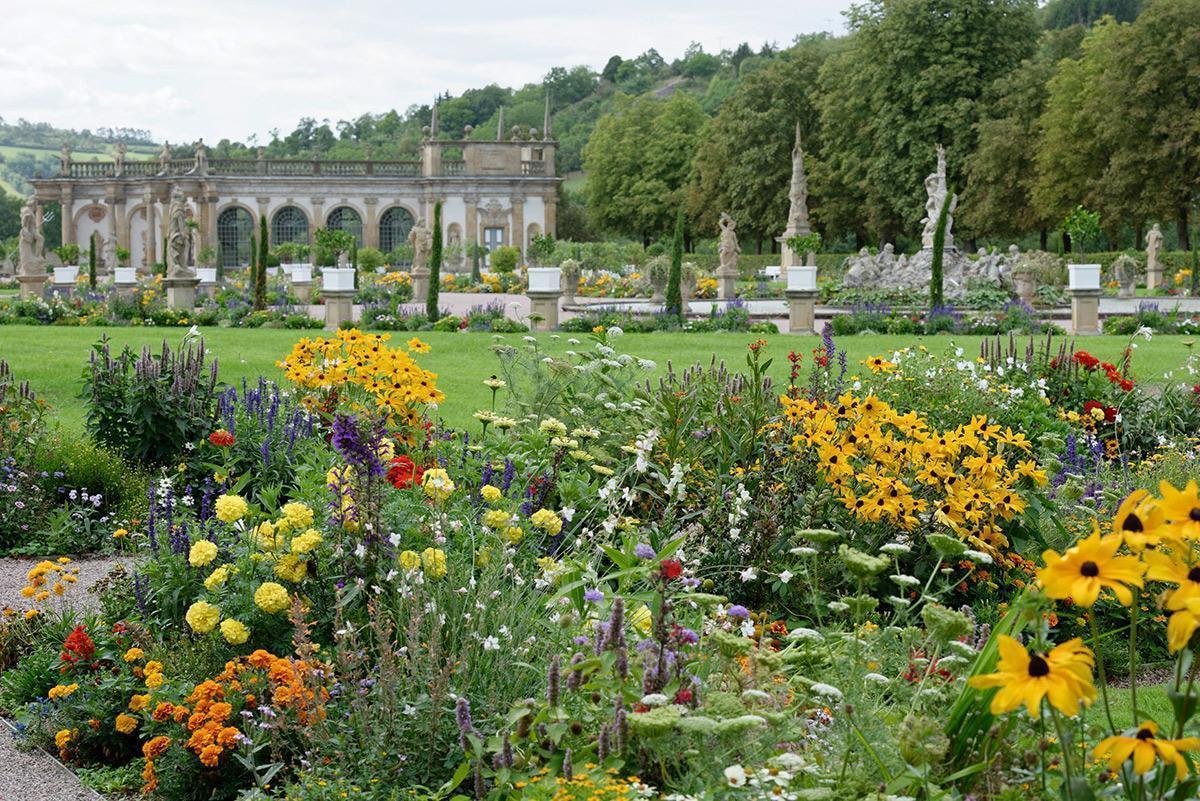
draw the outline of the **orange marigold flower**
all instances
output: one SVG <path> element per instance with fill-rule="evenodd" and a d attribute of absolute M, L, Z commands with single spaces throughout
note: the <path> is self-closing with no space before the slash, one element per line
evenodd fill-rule
<path fill-rule="evenodd" d="M 205 746 L 199 755 L 200 762 L 207 767 L 214 767 L 216 766 L 223 751 L 222 747 L 215 745 Z"/>
<path fill-rule="evenodd" d="M 142 752 L 144 756 L 148 761 L 156 758 L 165 752 L 171 742 L 170 738 L 162 735 L 159 735 L 152 738 L 143 744 Z"/>

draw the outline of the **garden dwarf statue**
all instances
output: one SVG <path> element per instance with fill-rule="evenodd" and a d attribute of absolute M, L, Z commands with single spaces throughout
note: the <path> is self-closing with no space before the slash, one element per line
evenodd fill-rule
<path fill-rule="evenodd" d="M 1154 290 L 1162 283 L 1162 266 L 1159 260 L 1159 253 L 1162 247 L 1163 237 L 1159 224 L 1155 223 L 1146 237 L 1147 271 L 1147 290 Z"/>

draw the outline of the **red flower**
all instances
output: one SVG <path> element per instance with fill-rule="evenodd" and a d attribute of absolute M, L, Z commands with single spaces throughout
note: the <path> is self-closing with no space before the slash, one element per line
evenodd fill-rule
<path fill-rule="evenodd" d="M 1101 362 L 1100 367 L 1107 373 L 1112 373 L 1117 372 L 1117 368 L 1113 364 L 1105 362 Z"/>
<path fill-rule="evenodd" d="M 1195 395 L 1200 396 L 1200 384 L 1197 384 L 1193 386 L 1192 390 Z"/>
<path fill-rule="evenodd" d="M 1119 382 L 1119 385 L 1122 390 L 1128 392 L 1133 390 L 1134 386 L 1134 382 L 1128 379 L 1124 379 Z"/>
<path fill-rule="evenodd" d="M 233 445 L 236 440 L 233 434 L 224 429 L 218 429 L 210 434 L 208 438 L 211 444 L 220 447 L 228 447 Z"/>
<path fill-rule="evenodd" d="M 681 575 L 683 568 L 681 563 L 677 560 L 672 560 L 668 559 L 661 562 L 660 567 L 660 573 L 664 580 L 670 581 Z"/>
<path fill-rule="evenodd" d="M 1115 421 L 1117 411 L 1114 407 L 1106 406 L 1094 400 L 1088 400 L 1084 405 L 1083 409 L 1085 417 L 1091 417 L 1093 409 L 1099 409 L 1103 412 L 1104 418 L 1106 422 L 1111 422 Z"/>
<path fill-rule="evenodd" d="M 68 636 L 64 642 L 61 660 L 67 665 L 74 666 L 79 662 L 91 662 L 95 655 L 96 648 L 94 642 L 87 633 L 83 626 L 77 626 Z"/>
<path fill-rule="evenodd" d="M 1082 367 L 1089 371 L 1095 370 L 1100 365 L 1100 360 L 1085 351 L 1078 351 L 1073 354 L 1073 360 Z"/>
<path fill-rule="evenodd" d="M 683 705 L 691 704 L 694 700 L 694 694 L 691 689 L 687 687 L 683 687 L 678 690 L 674 697 L 673 702 L 674 704 Z"/>
<path fill-rule="evenodd" d="M 387 475 L 388 480 L 398 489 L 407 489 L 422 480 L 424 471 L 422 467 L 418 466 L 408 457 L 403 455 L 393 459 Z"/>

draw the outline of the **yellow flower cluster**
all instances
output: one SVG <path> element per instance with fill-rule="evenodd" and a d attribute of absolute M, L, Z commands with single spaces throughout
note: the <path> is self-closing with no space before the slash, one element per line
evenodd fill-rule
<path fill-rule="evenodd" d="M 47 693 L 49 700 L 60 700 L 69 696 L 78 690 L 79 686 L 77 682 L 66 685 L 57 685 L 51 688 Z"/>
<path fill-rule="evenodd" d="M 903 414 L 871 394 L 860 398 L 848 392 L 829 404 L 784 396 L 781 400 L 786 416 L 793 426 L 792 447 L 800 458 L 815 457 L 817 470 L 825 482 L 833 486 L 841 502 L 859 521 L 890 524 L 911 532 L 918 526 L 921 516 L 930 512 L 935 520 L 979 546 L 995 549 L 1008 543 L 999 525 L 1024 511 L 1026 504 L 1017 487 L 1022 478 L 1041 485 L 1047 478 L 1032 459 L 1018 459 L 1032 449 L 1024 435 L 977 418 L 950 431 L 935 431 L 915 411 Z"/>
<path fill-rule="evenodd" d="M 65 567 L 72 562 L 68 557 L 60 557 L 55 563 L 44 559 L 28 571 L 26 575 L 27 584 L 21 591 L 22 596 L 38 603 L 44 602 L 54 596 L 62 596 L 70 585 L 75 584 L 78 579 L 78 569 Z M 37 614 L 37 610 L 28 610 L 24 616 L 29 619 Z"/>
<path fill-rule="evenodd" d="M 242 519 L 248 513 L 248 505 L 244 499 L 237 495 L 223 494 L 216 499 L 214 509 L 217 518 L 223 522 L 232 524 Z"/>
<path fill-rule="evenodd" d="M 406 271 L 390 271 L 379 277 L 376 281 L 376 285 L 389 286 L 409 286 L 412 282 L 411 274 Z"/>
<path fill-rule="evenodd" d="M 560 533 L 563 526 L 562 520 L 555 512 L 548 509 L 540 509 L 532 514 L 530 519 L 532 524 L 536 527 L 541 529 L 550 535 L 554 536 Z"/>
<path fill-rule="evenodd" d="M 401 567 L 410 573 L 420 569 L 429 579 L 438 579 L 443 577 L 448 573 L 446 553 L 442 550 L 429 547 L 419 554 L 415 551 L 409 550 L 402 551 L 398 558 Z"/>
<path fill-rule="evenodd" d="M 456 485 L 449 475 L 447 471 L 441 468 L 434 468 L 424 472 L 423 476 L 422 485 L 425 494 L 436 502 L 441 502 L 450 497 L 456 489 Z"/>
<path fill-rule="evenodd" d="M 206 601 L 201 600 L 193 603 L 186 612 L 185 619 L 191 629 L 200 634 L 207 634 L 215 629 L 220 618 L 219 609 Z"/>
<path fill-rule="evenodd" d="M 335 401 L 347 385 L 357 387 L 373 398 L 377 405 L 412 427 L 419 422 L 419 407 L 426 404 L 443 402 L 445 395 L 436 388 L 436 374 L 420 368 L 405 349 L 386 345 L 391 335 L 366 334 L 355 329 L 342 329 L 332 338 L 301 339 L 285 359 L 277 363 L 288 379 L 311 394 L 310 402 L 320 405 L 329 400 Z"/>
<path fill-rule="evenodd" d="M 275 614 L 283 611 L 290 606 L 290 598 L 286 589 L 280 584 L 273 582 L 265 582 L 259 586 L 254 595 L 254 603 L 261 609 L 269 614 Z"/>
<path fill-rule="evenodd" d="M 202 567 L 208 565 L 216 558 L 218 551 L 217 545 L 213 542 L 209 540 L 199 540 L 193 543 L 189 551 L 189 564 L 194 567 Z"/>

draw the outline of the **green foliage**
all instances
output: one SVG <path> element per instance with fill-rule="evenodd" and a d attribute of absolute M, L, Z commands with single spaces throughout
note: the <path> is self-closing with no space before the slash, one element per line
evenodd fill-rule
<path fill-rule="evenodd" d="M 644 238 L 657 237 L 670 229 L 674 212 L 683 204 L 694 147 L 705 120 L 705 114 L 695 99 L 683 94 L 676 94 L 664 101 L 649 97 L 617 99 L 615 109 L 599 121 L 584 151 L 584 167 L 588 173 L 587 194 L 589 213 L 599 229 L 637 234 Z"/>
<path fill-rule="evenodd" d="M 73 243 L 58 246 L 53 251 L 65 265 L 77 265 L 81 255 L 80 245 Z"/>
<path fill-rule="evenodd" d="M 366 248 L 356 249 L 357 263 L 358 268 L 366 272 L 375 272 L 377 269 L 385 264 L 384 254 L 377 248 L 367 247 Z"/>
<path fill-rule="evenodd" d="M 670 268 L 667 284 L 665 303 L 668 313 L 676 315 L 682 321 L 686 317 L 682 295 L 682 268 L 683 260 L 685 219 L 682 207 L 678 212 L 672 242 Z"/>
<path fill-rule="evenodd" d="M 207 366 L 203 339 L 187 340 L 174 352 L 164 339 L 160 353 L 153 355 L 147 345 L 138 355 L 128 346 L 114 358 L 106 336 L 95 345 L 84 378 L 83 396 L 87 407 L 86 427 L 95 440 L 136 464 L 157 465 L 171 464 L 190 445 L 210 431 L 215 407 L 216 361 Z"/>
<path fill-rule="evenodd" d="M 434 212 L 428 295 L 426 299 L 426 315 L 431 319 L 436 320 L 440 317 L 438 305 L 441 279 L 441 269 L 443 254 L 442 214 L 442 204 L 439 200 L 435 205 Z"/>
<path fill-rule="evenodd" d="M 256 268 L 253 278 L 253 307 L 255 311 L 263 311 L 266 306 L 266 283 L 269 260 L 269 242 L 266 215 L 260 215 L 260 227 L 258 243 L 258 254 L 256 262 Z"/>
<path fill-rule="evenodd" d="M 804 260 L 809 252 L 815 253 L 820 251 L 822 240 L 821 235 L 817 232 L 813 232 L 806 235 L 799 235 L 793 236 L 787 239 L 786 244 L 797 257 Z"/>
<path fill-rule="evenodd" d="M 532 238 L 529 249 L 530 260 L 536 265 L 545 266 L 549 265 L 556 249 L 556 241 L 553 234 L 540 234 Z"/>
<path fill-rule="evenodd" d="M 1073 251 L 1077 255 L 1078 263 L 1083 263 L 1085 258 L 1085 251 L 1087 243 L 1101 235 L 1099 212 L 1090 212 L 1081 205 L 1076 207 L 1067 215 L 1062 225 L 1063 229 L 1070 237 Z"/>
<path fill-rule="evenodd" d="M 516 247 L 510 246 L 502 246 L 493 250 L 490 255 L 490 266 L 493 271 L 502 275 L 512 273 L 516 268 L 520 258 L 520 252 Z"/>
<path fill-rule="evenodd" d="M 96 233 L 93 233 L 89 239 L 88 266 L 88 271 L 87 275 L 89 288 L 94 290 L 96 285 L 97 254 L 96 251 Z"/>

